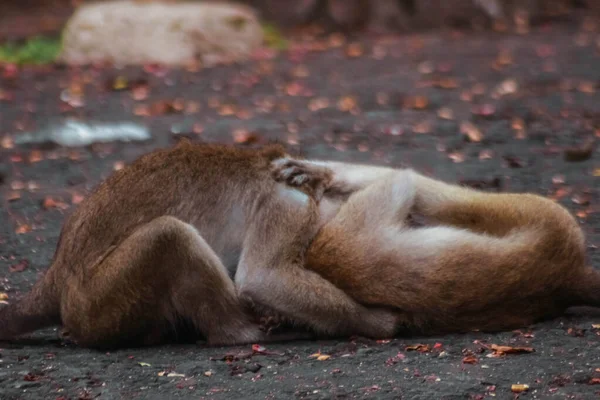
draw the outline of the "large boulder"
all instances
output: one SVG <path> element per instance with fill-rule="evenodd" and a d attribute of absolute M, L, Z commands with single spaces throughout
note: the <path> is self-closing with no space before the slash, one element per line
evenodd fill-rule
<path fill-rule="evenodd" d="M 181 65 L 197 60 L 207 64 L 225 61 L 237 61 L 245 58 L 262 44 L 263 32 L 257 16 L 253 9 L 244 5 L 219 2 L 158 2 L 117 0 L 98 3 L 85 4 L 78 8 L 67 24 L 63 34 L 63 46 L 60 59 L 69 64 L 87 64 L 97 62 L 110 62 L 120 65 L 155 63 L 174 66 Z"/>

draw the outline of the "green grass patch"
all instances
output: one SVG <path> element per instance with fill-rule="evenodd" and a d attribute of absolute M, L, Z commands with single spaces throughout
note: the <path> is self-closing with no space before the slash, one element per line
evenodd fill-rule
<path fill-rule="evenodd" d="M 0 62 L 20 64 L 46 64 L 54 62 L 58 56 L 61 48 L 61 41 L 57 38 L 33 37 L 22 43 L 8 42 L 0 44 Z"/>
<path fill-rule="evenodd" d="M 266 23 L 262 25 L 264 35 L 264 39 L 266 47 L 272 48 L 278 50 L 286 50 L 289 45 L 288 41 L 286 40 L 280 30 L 273 24 Z"/>

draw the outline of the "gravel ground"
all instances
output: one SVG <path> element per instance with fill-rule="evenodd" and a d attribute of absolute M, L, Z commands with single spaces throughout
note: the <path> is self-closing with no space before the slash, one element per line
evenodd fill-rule
<path fill-rule="evenodd" d="M 58 66 L 17 69 L 9 66 L 0 67 L 0 193 L 5 202 L 0 214 L 0 291 L 12 299 L 28 289 L 51 260 L 63 219 L 88 190 L 114 170 L 153 148 L 171 145 L 182 136 L 202 141 L 236 143 L 241 147 L 276 139 L 308 157 L 413 167 L 443 179 L 477 185 L 492 190 L 530 191 L 553 197 L 575 212 L 588 236 L 590 262 L 600 268 L 600 211 L 599 204 L 600 160 L 592 142 L 600 136 L 600 61 L 594 24 L 574 20 L 536 28 L 526 35 L 438 33 L 344 41 L 336 36 L 295 45 L 279 54 L 264 52 L 247 64 L 202 70 L 169 71 L 154 67 L 117 70 L 104 68 L 70 69 Z M 104 353 L 75 347 L 58 339 L 57 330 L 40 331 L 27 339 L 0 346 L 0 399 L 155 399 L 188 398 L 241 399 L 324 398 L 431 399 L 537 398 L 590 399 L 600 395 L 600 312 L 589 308 L 515 332 L 400 338 L 382 343 L 358 338 L 337 341 L 297 342 L 259 347 L 209 348 L 185 344 Z M 150 128 L 152 141 L 128 143 L 111 143 L 72 149 L 49 145 L 16 145 L 20 132 L 40 129 L 69 117 L 102 122 L 136 121 Z M 534 348 L 533 352 L 492 357 L 491 344 Z M 528 384 L 529 390 L 519 394 L 511 390 L 513 384 Z"/>

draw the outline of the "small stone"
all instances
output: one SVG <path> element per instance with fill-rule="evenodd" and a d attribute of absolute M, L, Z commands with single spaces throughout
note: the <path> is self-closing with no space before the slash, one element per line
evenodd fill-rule
<path fill-rule="evenodd" d="M 63 33 L 63 47 L 59 59 L 65 63 L 79 65 L 108 61 L 120 65 L 134 65 L 154 63 L 169 65 L 187 66 L 191 62 L 198 60 L 205 64 L 213 64 L 223 61 L 235 61 L 247 58 L 262 45 L 264 34 L 256 14 L 252 8 L 244 5 L 212 2 L 161 2 L 117 0 L 81 5 L 67 23 Z"/>

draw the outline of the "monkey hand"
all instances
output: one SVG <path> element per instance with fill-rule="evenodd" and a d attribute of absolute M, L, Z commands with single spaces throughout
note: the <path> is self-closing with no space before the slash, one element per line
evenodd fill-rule
<path fill-rule="evenodd" d="M 389 339 L 396 336 L 405 322 L 406 316 L 402 313 L 392 309 L 375 307 L 367 307 L 362 318 L 366 323 L 360 326 L 357 334 L 374 339 Z"/>
<path fill-rule="evenodd" d="M 333 173 L 329 168 L 317 165 L 307 161 L 288 158 L 281 158 L 271 162 L 273 177 L 277 182 L 285 182 L 288 186 L 296 187 L 314 197 L 315 201 L 319 202 L 323 195 L 328 188 L 332 179 Z"/>

